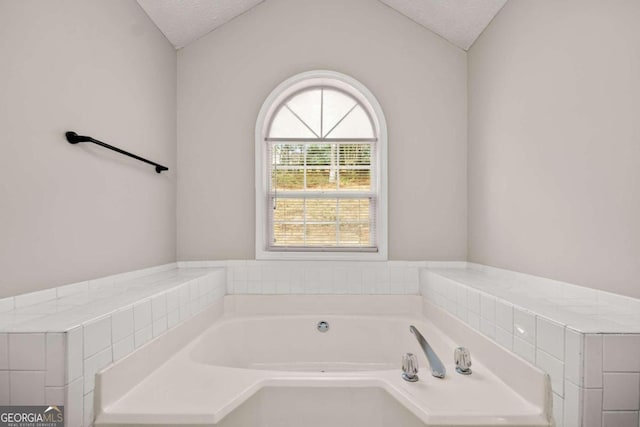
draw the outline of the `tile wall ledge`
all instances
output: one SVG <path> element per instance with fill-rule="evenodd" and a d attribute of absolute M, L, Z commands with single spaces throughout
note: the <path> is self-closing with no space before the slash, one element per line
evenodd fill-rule
<path fill-rule="evenodd" d="M 104 318 L 122 309 L 144 301 L 150 301 L 155 297 L 176 289 L 190 283 L 195 283 L 200 279 L 214 272 L 225 271 L 220 268 L 179 268 L 175 262 L 153 267 L 30 293 L 6 298 L 0 300 L 0 333 L 68 332 L 78 326 Z"/>
<path fill-rule="evenodd" d="M 466 268 L 468 264 L 466 261 L 430 261 L 386 260 L 369 261 L 347 260 L 317 260 L 313 261 L 307 260 L 256 260 L 251 259 L 247 260 L 209 260 L 187 261 L 177 261 L 178 268 L 199 268 L 222 267 L 227 267 L 243 265 L 281 266 L 298 266 L 302 265 L 319 266 L 335 266 L 362 265 L 398 265 L 429 268 Z"/>
<path fill-rule="evenodd" d="M 604 333 L 609 334 L 640 334 L 640 300 L 625 296 L 550 279 L 473 263 L 466 263 L 466 265 L 454 265 L 423 268 L 421 272 L 421 291 L 442 306 L 449 304 L 453 307 L 458 305 L 456 287 L 451 285 L 462 285 L 477 291 L 481 295 L 488 295 L 501 302 L 570 328 L 578 332 L 592 334 Z"/>

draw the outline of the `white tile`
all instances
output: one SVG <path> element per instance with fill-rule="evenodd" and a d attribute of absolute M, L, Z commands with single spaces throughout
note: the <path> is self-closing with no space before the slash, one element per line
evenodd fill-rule
<path fill-rule="evenodd" d="M 491 322 L 485 318 L 481 318 L 480 321 L 481 332 L 488 337 L 492 339 L 494 339 L 495 338 L 496 330 L 495 324 Z"/>
<path fill-rule="evenodd" d="M 564 326 L 552 321 L 538 317 L 536 327 L 536 346 L 558 359 L 564 360 L 564 345 L 565 347 L 564 338 L 565 340 Z"/>
<path fill-rule="evenodd" d="M 459 308 L 461 307 L 465 309 L 466 311 L 467 307 L 467 288 L 464 286 L 458 286 L 456 294 L 456 302 Z"/>
<path fill-rule="evenodd" d="M 41 333 L 24 334 L 20 333 L 9 334 L 9 366 L 11 370 L 36 370 L 45 371 L 45 360 L 46 356 L 45 349 L 45 334 Z"/>
<path fill-rule="evenodd" d="M 551 376 L 551 380 L 552 390 L 557 394 L 564 397 L 564 366 L 563 362 L 541 350 L 539 348 L 536 352 L 536 365 Z"/>
<path fill-rule="evenodd" d="M 583 359 L 583 334 L 580 333 L 566 327 L 565 334 L 565 378 L 567 379 L 577 386 L 582 386 L 583 382 L 583 371 L 582 367 Z"/>
<path fill-rule="evenodd" d="M 67 384 L 82 376 L 83 370 L 83 362 L 84 358 L 83 349 L 83 327 L 76 327 L 66 333 L 66 382 Z"/>
<path fill-rule="evenodd" d="M 163 333 L 167 330 L 167 317 L 165 316 L 153 322 L 153 337 L 157 337 Z"/>
<path fill-rule="evenodd" d="M 456 316 L 463 321 L 463 322 L 468 323 L 468 309 L 464 306 L 458 304 L 456 308 Z"/>
<path fill-rule="evenodd" d="M 441 295 L 436 293 L 432 295 L 432 299 L 433 303 L 440 307 L 444 308 L 446 304 L 446 298 Z M 369 293 L 367 288 L 367 290 L 366 291 L 363 284 L 363 290 L 365 293 Z M 479 313 L 473 313 L 475 314 L 479 317 Z"/>
<path fill-rule="evenodd" d="M 191 315 L 191 306 L 188 302 L 187 304 L 181 305 L 179 310 L 180 314 L 180 320 L 183 321 L 188 319 Z"/>
<path fill-rule="evenodd" d="M 480 331 L 480 326 L 481 328 L 480 322 L 480 318 L 479 314 L 474 312 L 468 311 L 467 315 L 468 317 L 468 324 L 474 329 Z"/>
<path fill-rule="evenodd" d="M 10 311 L 15 309 L 15 301 L 14 297 L 6 297 L 8 298 L 4 298 L 0 299 L 0 313 L 2 313 Z"/>
<path fill-rule="evenodd" d="M 43 302 L 56 299 L 56 288 L 51 288 L 53 289 L 49 289 L 30 293 L 16 296 L 14 298 L 15 308 L 20 308 L 37 304 Z"/>
<path fill-rule="evenodd" d="M 496 309 L 496 301 L 494 297 L 482 294 L 481 297 L 481 317 L 487 320 L 492 323 L 495 323 Z"/>
<path fill-rule="evenodd" d="M 569 381 L 565 381 L 564 400 L 564 427 L 582 427 L 582 418 L 583 412 L 582 408 L 583 398 L 582 389 Z"/>
<path fill-rule="evenodd" d="M 260 282 L 262 279 L 262 268 L 259 264 L 253 263 L 252 263 L 248 265 L 248 274 L 247 279 L 251 282 Z"/>
<path fill-rule="evenodd" d="M 135 347 L 138 348 L 146 343 L 152 339 L 153 337 L 152 325 L 148 325 L 140 330 L 135 332 L 134 339 Z"/>
<path fill-rule="evenodd" d="M 94 389 L 95 379 L 95 374 L 112 363 L 112 349 L 108 348 L 84 360 L 84 394 L 88 393 Z"/>
<path fill-rule="evenodd" d="M 88 292 L 88 282 L 83 282 L 67 285 L 56 288 L 56 297 L 59 298 L 68 297 L 66 296 L 74 295 L 85 292 Z"/>
<path fill-rule="evenodd" d="M 150 299 L 134 305 L 134 321 L 135 331 L 138 331 L 152 324 L 152 312 L 151 303 Z M 189 288 L 186 288 L 187 292 Z"/>
<path fill-rule="evenodd" d="M 583 427 L 602 427 L 602 403 L 603 393 L 602 389 L 583 389 L 583 399 L 584 397 L 583 406 Z"/>
<path fill-rule="evenodd" d="M 113 343 L 113 362 L 117 361 L 131 353 L 132 353 L 135 348 L 134 341 L 134 336 L 130 335 L 117 342 Z"/>
<path fill-rule="evenodd" d="M 65 405 L 65 387 L 56 387 L 47 386 L 45 389 L 45 405 Z"/>
<path fill-rule="evenodd" d="M 184 284 L 179 287 L 180 303 L 181 306 L 186 305 L 190 302 L 189 293 L 189 286 L 186 284 Z"/>
<path fill-rule="evenodd" d="M 503 329 L 499 327 L 496 327 L 496 336 L 495 338 L 496 342 L 509 350 L 513 351 L 513 334 L 510 332 Z"/>
<path fill-rule="evenodd" d="M 239 294 L 239 295 L 243 294 L 247 294 L 247 282 L 245 281 L 234 281 L 232 290 L 230 290 L 229 294 Z"/>
<path fill-rule="evenodd" d="M 265 294 L 272 295 L 276 294 L 277 286 L 277 282 L 273 281 L 263 281 L 262 284 L 262 293 Z M 327 284 L 325 285 L 328 287 L 331 285 Z"/>
<path fill-rule="evenodd" d="M 445 305 L 445 309 L 451 314 L 455 315 L 457 311 L 457 305 L 454 301 L 447 299 Z"/>
<path fill-rule="evenodd" d="M 604 411 L 603 414 L 603 427 L 637 427 L 639 422 L 638 417 L 638 412 L 608 412 Z"/>
<path fill-rule="evenodd" d="M 496 301 L 496 325 L 501 328 L 510 333 L 514 332 L 513 331 L 513 306 L 509 304 L 500 301 Z"/>
<path fill-rule="evenodd" d="M 479 315 L 481 311 L 481 302 L 480 293 L 471 289 L 467 289 L 467 299 L 468 309 L 473 312 Z"/>
<path fill-rule="evenodd" d="M 83 380 L 80 378 L 65 387 L 65 417 L 66 425 L 71 426 L 81 426 L 83 421 Z"/>
<path fill-rule="evenodd" d="M 180 300 L 179 291 L 178 289 L 174 289 L 166 293 L 167 307 L 167 312 L 170 312 L 178 309 L 180 304 Z"/>
<path fill-rule="evenodd" d="M 46 385 L 61 387 L 65 385 L 66 355 L 66 350 L 65 333 L 46 333 Z"/>
<path fill-rule="evenodd" d="M 9 371 L 0 371 L 0 405 L 10 405 L 10 388 Z"/>
<path fill-rule="evenodd" d="M 111 320 L 110 316 L 105 316 L 105 317 L 92 321 L 83 325 L 84 331 L 83 335 L 84 345 L 84 357 L 85 359 L 107 348 L 111 345 Z"/>
<path fill-rule="evenodd" d="M 517 354 L 522 357 L 530 363 L 535 364 L 535 347 L 529 343 L 521 339 L 514 335 L 513 346 L 513 351 Z"/>
<path fill-rule="evenodd" d="M 167 324 L 168 328 L 171 328 L 175 326 L 179 323 L 180 319 L 180 315 L 179 310 L 175 309 L 177 310 L 171 311 L 169 312 L 167 318 Z"/>
<path fill-rule="evenodd" d="M 83 417 L 84 419 L 83 424 L 85 427 L 93 425 L 94 417 L 94 406 L 93 391 L 84 396 L 83 401 Z"/>
<path fill-rule="evenodd" d="M 116 342 L 128 336 L 133 334 L 134 330 L 134 326 L 133 307 L 129 307 L 111 314 L 111 318 L 112 328 L 112 342 Z"/>
<path fill-rule="evenodd" d="M 640 373 L 603 373 L 603 410 L 640 410 Z"/>
<path fill-rule="evenodd" d="M 514 336 L 535 346 L 536 342 L 536 324 L 535 315 L 517 308 L 514 308 Z"/>
<path fill-rule="evenodd" d="M 151 301 L 152 303 L 152 320 L 154 321 L 159 319 L 162 317 L 166 316 L 167 312 L 167 303 L 165 294 L 161 294 L 153 297 Z"/>
<path fill-rule="evenodd" d="M 603 345 L 602 335 L 590 334 L 584 335 L 584 350 L 583 373 L 584 377 L 583 381 L 586 388 L 601 388 L 602 386 Z"/>
<path fill-rule="evenodd" d="M 10 371 L 10 397 L 11 405 L 45 405 L 45 375 L 44 371 Z"/>
<path fill-rule="evenodd" d="M 88 281 L 88 288 L 90 292 L 103 292 L 113 288 L 114 282 L 114 276 L 107 276 L 101 278 L 95 279 Z"/>
<path fill-rule="evenodd" d="M 0 370 L 9 370 L 9 350 L 8 335 L 4 333 L 0 333 Z"/>
<path fill-rule="evenodd" d="M 552 394 L 553 402 L 553 414 L 555 422 L 555 427 L 563 427 L 564 415 L 563 416 L 564 407 L 564 403 L 563 398 L 559 396 L 555 393 Z"/>
<path fill-rule="evenodd" d="M 457 283 L 449 280 L 445 289 L 445 297 L 450 300 L 455 302 L 457 299 L 457 289 L 462 286 Z"/>
<path fill-rule="evenodd" d="M 606 372 L 640 372 L 640 335 L 610 335 L 608 334 L 603 336 L 603 370 Z"/>

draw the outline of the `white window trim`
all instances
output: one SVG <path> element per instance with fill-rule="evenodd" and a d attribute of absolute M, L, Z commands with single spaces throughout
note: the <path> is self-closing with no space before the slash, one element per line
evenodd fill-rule
<path fill-rule="evenodd" d="M 256 259 L 261 260 L 275 259 L 280 260 L 388 260 L 387 215 L 387 125 L 381 106 L 373 94 L 360 82 L 345 74 L 326 70 L 314 70 L 293 76 L 276 87 L 270 94 L 262 105 L 257 119 L 255 131 L 255 186 L 256 208 Z M 291 94 L 306 87 L 322 84 L 326 84 L 341 87 L 364 104 L 372 108 L 371 114 L 377 128 L 378 138 L 377 146 L 378 164 L 377 176 L 379 189 L 376 224 L 378 252 L 329 252 L 304 250 L 299 252 L 267 250 L 266 203 L 267 197 L 265 159 L 267 153 L 265 141 L 270 120 L 278 106 Z"/>

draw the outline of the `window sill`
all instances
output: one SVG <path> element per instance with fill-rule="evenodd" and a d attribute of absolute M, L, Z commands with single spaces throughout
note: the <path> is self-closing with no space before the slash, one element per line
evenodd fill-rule
<path fill-rule="evenodd" d="M 372 252 L 312 252 L 306 251 L 302 252 L 288 251 L 270 251 L 257 249 L 256 252 L 256 260 L 292 260 L 315 261 L 387 261 L 387 255 L 384 251 Z"/>

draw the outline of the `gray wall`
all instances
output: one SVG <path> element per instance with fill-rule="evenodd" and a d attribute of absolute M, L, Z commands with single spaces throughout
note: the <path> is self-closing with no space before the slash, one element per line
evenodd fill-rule
<path fill-rule="evenodd" d="M 365 84 L 379 100 L 385 113 L 389 130 L 389 251 L 390 259 L 465 259 L 467 246 L 466 229 L 466 53 L 377 1 L 369 0 L 269 0 L 183 49 L 178 53 L 178 259 L 183 260 L 214 259 L 251 259 L 255 257 L 254 130 L 259 109 L 271 90 L 288 77 L 307 70 L 330 69 L 350 75 Z"/>
<path fill-rule="evenodd" d="M 22 1 L 0 0 L 0 297 L 11 295 L 174 261 L 175 251 L 176 53 L 134 0 L 89 1 L 85 0 L 44 1 Z M 167 174 L 157 175 L 151 167 L 95 146 L 72 146 L 65 141 L 64 132 L 70 128 L 167 164 L 172 170 Z"/>
<path fill-rule="evenodd" d="M 640 2 L 636 0 L 511 0 L 471 49 L 469 55 L 469 257 L 472 261 L 540 275 L 619 293 L 640 297 L 640 106 Z"/>

